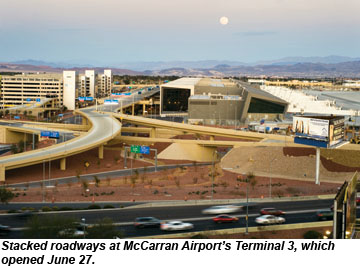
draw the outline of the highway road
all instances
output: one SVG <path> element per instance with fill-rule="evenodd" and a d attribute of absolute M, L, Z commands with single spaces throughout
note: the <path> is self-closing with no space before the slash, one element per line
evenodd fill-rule
<path fill-rule="evenodd" d="M 140 100 L 148 96 L 150 96 L 158 92 L 158 88 L 141 94 L 137 94 L 138 90 L 133 92 L 132 96 L 126 98 L 120 103 L 116 105 L 100 105 L 97 107 L 89 107 L 79 110 L 78 113 L 82 114 L 90 120 L 92 124 L 92 128 L 85 134 L 77 138 L 70 140 L 68 137 L 62 138 L 68 141 L 58 145 L 14 155 L 2 157 L 0 159 L 0 166 L 2 174 L 0 179 L 5 179 L 4 174 L 5 170 L 40 163 L 44 160 L 51 159 L 58 159 L 85 151 L 100 146 L 120 134 L 121 130 L 121 125 L 119 121 L 108 114 L 98 113 L 95 109 L 97 108 L 101 111 L 105 111 L 114 112 L 123 105 L 124 106 Z"/>
<path fill-rule="evenodd" d="M 245 227 L 245 211 L 234 214 L 240 218 L 239 223 L 214 224 L 211 220 L 213 216 L 209 215 L 204 215 L 200 212 L 205 208 L 209 207 L 209 205 L 200 205 L 198 206 L 183 206 L 161 207 L 135 208 L 128 207 L 120 209 L 116 209 L 89 211 L 58 212 L 49 214 L 42 213 L 41 216 L 46 215 L 55 215 L 79 218 L 85 218 L 87 223 L 94 223 L 99 219 L 107 217 L 112 219 L 117 225 L 119 230 L 123 231 L 126 237 L 133 237 L 153 235 L 164 234 L 164 232 L 157 228 L 136 229 L 133 225 L 133 220 L 137 217 L 151 216 L 156 217 L 162 220 L 181 220 L 193 223 L 195 228 L 191 231 L 210 230 Z M 315 212 L 319 209 L 329 208 L 334 200 L 328 199 L 326 200 L 311 200 L 303 201 L 273 202 L 259 203 L 253 206 L 249 210 L 249 226 L 256 226 L 255 219 L 259 214 L 259 210 L 264 207 L 275 207 L 286 212 L 285 218 L 287 224 L 296 223 L 309 222 L 316 221 Z M 0 223 L 4 225 L 8 225 L 14 228 L 23 227 L 27 219 L 14 215 L 0 215 Z M 12 232 L 11 237 L 20 237 L 20 232 Z M 359 208 L 357 213 L 360 214 Z"/>

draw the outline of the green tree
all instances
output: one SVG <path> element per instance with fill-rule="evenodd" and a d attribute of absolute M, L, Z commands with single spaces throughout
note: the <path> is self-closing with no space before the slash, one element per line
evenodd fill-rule
<path fill-rule="evenodd" d="M 84 193 L 86 193 L 87 188 L 88 190 L 89 185 L 87 180 L 83 179 L 81 182 L 81 183 Z"/>
<path fill-rule="evenodd" d="M 6 204 L 8 204 L 9 201 L 14 198 L 15 195 L 14 194 L 11 190 L 6 189 L 5 187 L 1 187 L 0 190 L 0 199 L 1 203 Z"/>
<path fill-rule="evenodd" d="M 18 143 L 17 148 L 18 146 L 18 152 L 20 153 L 24 151 L 25 146 L 24 145 L 24 141 L 22 140 L 21 139 Z"/>
<path fill-rule="evenodd" d="M 18 149 L 16 145 L 14 144 L 12 144 L 11 147 L 11 149 L 10 149 L 13 154 L 16 154 L 18 151 Z"/>
<path fill-rule="evenodd" d="M 72 238 L 71 233 L 65 231 L 74 229 L 74 224 L 77 219 L 73 218 L 61 216 L 53 215 L 40 216 L 36 215 L 31 217 L 26 224 L 24 233 L 23 234 L 25 239 L 43 239 L 66 238 Z"/>
<path fill-rule="evenodd" d="M 254 188 L 257 183 L 256 178 L 253 172 L 248 172 L 246 175 L 246 181 L 248 184 L 249 182 L 252 187 L 253 190 Z"/>
<path fill-rule="evenodd" d="M 9 113 L 9 110 L 5 110 L 5 114 L 6 116 L 9 115 L 10 111 Z"/>
<path fill-rule="evenodd" d="M 94 182 L 96 187 L 99 187 L 100 182 L 100 178 L 99 180 L 98 176 L 95 175 L 94 178 Z"/>
<path fill-rule="evenodd" d="M 87 233 L 86 237 L 90 239 L 110 239 L 116 237 L 122 238 L 125 235 L 120 231 L 116 230 L 116 226 L 114 225 L 112 220 L 109 218 L 105 218 L 98 220 L 94 225 L 89 228 L 86 229 Z"/>
<path fill-rule="evenodd" d="M 323 238 L 323 235 L 319 232 L 314 230 L 310 230 L 306 232 L 305 232 L 303 236 L 304 239 L 319 239 Z"/>

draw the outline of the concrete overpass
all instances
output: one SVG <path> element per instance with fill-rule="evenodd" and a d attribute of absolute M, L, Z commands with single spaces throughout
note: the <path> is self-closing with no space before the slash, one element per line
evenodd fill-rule
<path fill-rule="evenodd" d="M 88 119 L 91 126 L 90 130 L 85 134 L 66 142 L 45 148 L 4 157 L 0 157 L 0 181 L 5 181 L 5 171 L 8 170 L 35 164 L 42 163 L 45 159 L 50 160 L 61 159 L 60 167 L 63 171 L 66 167 L 66 157 L 86 151 L 98 147 L 99 149 L 99 159 L 103 158 L 103 145 L 121 133 L 121 125 L 118 120 L 114 119 L 111 115 L 105 114 L 100 114 L 93 110 L 95 108 L 87 108 L 76 112 Z M 26 131 L 23 129 L 19 129 L 19 131 Z"/>

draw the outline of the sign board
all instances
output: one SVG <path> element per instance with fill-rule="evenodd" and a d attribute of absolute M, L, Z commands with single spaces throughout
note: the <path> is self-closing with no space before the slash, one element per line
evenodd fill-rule
<path fill-rule="evenodd" d="M 151 147 L 147 146 L 131 145 L 130 150 L 133 153 L 148 154 L 150 154 L 150 148 Z"/>
<path fill-rule="evenodd" d="M 50 132 L 50 134 L 49 138 L 53 138 L 58 139 L 60 138 L 60 136 L 59 132 Z"/>
<path fill-rule="evenodd" d="M 312 116 L 314 117 L 306 116 L 302 117 L 298 116 L 293 116 L 293 125 L 292 129 L 295 134 L 294 142 L 297 143 L 312 146 L 326 148 L 337 146 L 343 144 L 344 136 L 344 124 L 345 120 L 343 116 Z"/>
<path fill-rule="evenodd" d="M 141 146 L 140 149 L 140 153 L 143 154 L 150 154 L 150 147 L 148 146 Z"/>
<path fill-rule="evenodd" d="M 40 136 L 43 137 L 49 137 L 50 135 L 50 131 L 41 131 Z"/>
<path fill-rule="evenodd" d="M 110 105 L 117 104 L 120 102 L 118 100 L 110 99 L 105 99 L 104 102 L 105 105 Z"/>
<path fill-rule="evenodd" d="M 78 97 L 78 99 L 80 102 L 84 102 L 85 101 L 85 97 Z"/>
<path fill-rule="evenodd" d="M 140 147 L 142 146 L 136 145 L 131 145 L 130 149 L 132 150 L 129 150 L 133 153 L 140 153 Z"/>
<path fill-rule="evenodd" d="M 36 98 L 36 102 L 41 102 L 41 99 L 40 98 Z"/>
<path fill-rule="evenodd" d="M 31 98 L 27 98 L 26 101 L 29 102 L 33 100 Z"/>
<path fill-rule="evenodd" d="M 14 119 L 20 119 L 20 116 L 14 116 Z"/>
<path fill-rule="evenodd" d="M 328 139 L 329 129 L 329 120 L 315 118 L 303 117 L 298 117 L 294 116 L 293 119 L 293 131 L 295 132 L 295 136 L 298 137 L 302 137 L 315 139 L 322 140 L 326 140 Z"/>
<path fill-rule="evenodd" d="M 63 117 L 63 114 L 58 114 L 59 117 Z"/>
<path fill-rule="evenodd" d="M 92 97 L 85 97 L 85 101 L 93 101 L 95 99 Z"/>
<path fill-rule="evenodd" d="M 40 136 L 42 137 L 46 137 L 58 139 L 60 138 L 60 136 L 59 132 L 47 131 L 41 131 Z"/>

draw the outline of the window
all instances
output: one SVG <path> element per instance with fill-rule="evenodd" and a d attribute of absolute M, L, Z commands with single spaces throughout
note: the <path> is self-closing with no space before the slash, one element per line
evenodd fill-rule
<path fill-rule="evenodd" d="M 261 99 L 255 98 L 251 98 L 250 104 L 249 106 L 248 113 L 268 113 L 279 114 L 284 113 L 285 107 L 285 105 L 281 104 L 273 103 L 275 102 L 268 101 Z"/>

